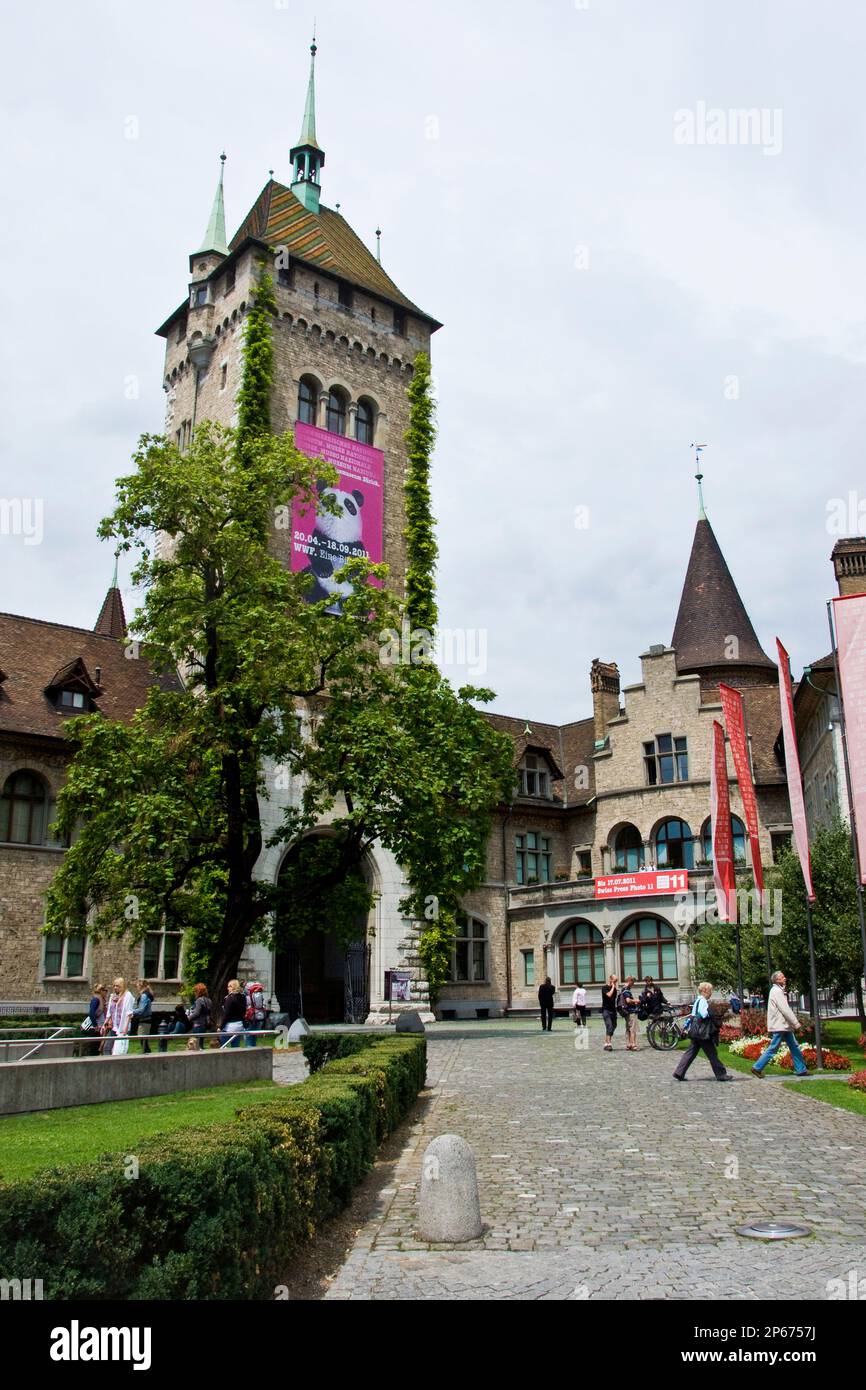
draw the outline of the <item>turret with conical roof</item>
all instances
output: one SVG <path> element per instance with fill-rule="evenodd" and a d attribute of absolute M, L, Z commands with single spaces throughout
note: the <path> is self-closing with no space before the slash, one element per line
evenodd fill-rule
<path fill-rule="evenodd" d="M 763 683 L 775 678 L 776 668 L 761 646 L 704 509 L 700 475 L 696 475 L 699 483 L 699 513 L 671 644 L 676 652 L 676 663 L 679 674 L 698 673 L 705 684 L 714 684 L 720 680 L 750 683 L 758 675 Z"/>
<path fill-rule="evenodd" d="M 314 36 L 310 49 L 311 61 L 305 109 L 299 141 L 290 151 L 294 174 L 291 189 L 306 208 L 317 214 L 320 206 L 320 171 L 325 161 L 324 152 L 317 142 L 315 118 L 315 60 L 317 48 Z"/>

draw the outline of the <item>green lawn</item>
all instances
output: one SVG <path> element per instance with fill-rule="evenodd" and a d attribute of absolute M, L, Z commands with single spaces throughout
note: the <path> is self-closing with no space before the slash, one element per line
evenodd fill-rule
<path fill-rule="evenodd" d="M 270 1081 L 262 1080 L 236 1086 L 223 1085 L 147 1098 L 0 1117 L 0 1178 L 9 1181 L 28 1177 L 48 1167 L 85 1165 L 103 1153 L 134 1154 L 136 1144 L 155 1134 L 232 1118 L 241 1106 L 272 1100 L 284 1089 Z"/>
<path fill-rule="evenodd" d="M 814 1099 L 866 1116 L 866 1094 L 849 1087 L 846 1081 L 826 1080 L 822 1076 L 806 1083 L 787 1081 L 782 1084 L 786 1087 Z"/>

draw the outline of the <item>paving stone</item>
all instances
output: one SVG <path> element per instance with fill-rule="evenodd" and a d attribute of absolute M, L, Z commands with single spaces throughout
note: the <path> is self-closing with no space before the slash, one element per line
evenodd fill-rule
<path fill-rule="evenodd" d="M 701 1085 L 699 1111 L 692 1108 L 697 1095 L 671 1085 L 672 1056 L 643 1048 L 627 1069 L 611 1067 L 592 1025 L 589 1048 L 578 1053 L 565 1030 L 542 1036 L 535 1027 L 498 1021 L 492 1026 L 429 1025 L 427 1033 L 432 1100 L 411 1130 L 393 1178 L 329 1289 L 326 1298 L 580 1300 L 627 1298 L 826 1299 L 828 1280 L 866 1273 L 866 1178 L 861 1159 L 866 1136 L 866 1118 L 822 1104 L 805 1102 L 781 1086 L 752 1090 L 746 1076 L 722 1090 Z M 476 1155 L 484 1230 L 480 1239 L 459 1247 L 428 1244 L 417 1233 L 417 1201 L 425 1147 L 435 1136 L 453 1132 L 470 1142 Z M 786 1244 L 745 1241 L 732 1235 L 736 1225 L 768 1217 L 804 1220 L 814 1229 L 813 1239 Z M 726 1177 L 727 1156 L 738 1159 L 738 1177 Z M 698 1082 L 701 1058 L 691 1070 L 688 1083 Z"/>

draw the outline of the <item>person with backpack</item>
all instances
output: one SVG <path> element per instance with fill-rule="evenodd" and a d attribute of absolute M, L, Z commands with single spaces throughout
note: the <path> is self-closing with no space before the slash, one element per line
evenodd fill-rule
<path fill-rule="evenodd" d="M 194 987 L 194 1001 L 187 1014 L 190 1031 L 194 1037 L 189 1040 L 195 1042 L 198 1049 L 201 1045 L 200 1036 L 208 1032 L 211 1022 L 213 1006 L 208 996 L 207 985 L 198 982 Z"/>
<path fill-rule="evenodd" d="M 608 980 L 607 985 L 602 988 L 601 997 L 601 1003 L 602 1017 L 605 1029 L 605 1037 L 604 1050 L 612 1051 L 612 1038 L 615 1032 L 617 1025 L 618 978 L 616 974 L 610 974 Z"/>
<path fill-rule="evenodd" d="M 704 1051 L 717 1081 L 730 1081 L 734 1078 L 727 1072 L 716 1051 L 716 1044 L 719 1026 L 709 1006 L 709 1001 L 713 991 L 713 985 L 709 982 L 701 982 L 698 987 L 698 992 L 693 1004 L 688 1027 L 689 1046 L 673 1074 L 674 1080 L 686 1081 L 686 1073 L 700 1051 Z"/>
<path fill-rule="evenodd" d="M 247 1048 L 256 1046 L 257 1039 L 255 1030 L 264 1029 L 266 1014 L 263 986 L 259 981 L 247 981 L 244 985 L 245 1010 L 244 1023 L 245 1033 L 244 1044 Z"/>
<path fill-rule="evenodd" d="M 541 1025 L 543 1031 L 552 1031 L 552 1025 L 554 1013 L 555 989 L 549 976 L 538 989 L 538 997 L 541 1015 Z"/>
<path fill-rule="evenodd" d="M 130 1036 L 140 1036 L 142 1053 L 151 1053 L 148 1038 L 151 1031 L 152 1021 L 152 1008 L 154 996 L 147 980 L 139 980 L 138 985 L 138 992 L 131 1015 Z"/>
<path fill-rule="evenodd" d="M 634 977 L 628 976 L 619 994 L 617 1000 L 617 1011 L 624 1020 L 626 1027 L 626 1050 L 637 1051 L 638 1022 L 638 1002 L 635 998 L 632 989 L 635 982 Z"/>

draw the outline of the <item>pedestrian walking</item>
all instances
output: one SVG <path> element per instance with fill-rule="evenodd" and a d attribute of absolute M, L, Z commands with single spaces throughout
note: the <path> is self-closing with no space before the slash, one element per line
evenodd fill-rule
<path fill-rule="evenodd" d="M 673 1074 L 674 1080 L 686 1081 L 686 1073 L 700 1051 L 704 1052 L 711 1065 L 716 1081 L 730 1081 L 734 1078 L 727 1072 L 716 1051 L 716 1043 L 718 1035 L 718 1025 L 709 1005 L 714 986 L 709 982 L 701 982 L 698 987 L 698 992 L 691 1009 L 691 1022 L 688 1035 L 689 1046 Z"/>
<path fill-rule="evenodd" d="M 228 1044 L 233 1048 L 239 1047 L 240 1035 L 244 1030 L 244 1020 L 246 1008 L 246 1002 L 240 982 L 235 979 L 228 982 L 228 992 L 223 1002 L 220 1023 L 220 1043 L 224 1046 Z"/>
<path fill-rule="evenodd" d="M 113 983 L 112 993 L 108 1001 L 104 1029 L 105 1041 L 103 1055 L 125 1055 L 129 1049 L 129 1031 L 135 1000 L 132 992 L 127 989 L 125 980 L 119 976 Z"/>
<path fill-rule="evenodd" d="M 772 975 L 772 984 L 769 994 L 767 1009 L 767 1028 L 772 1040 L 750 1070 L 758 1077 L 762 1077 L 763 1071 L 778 1051 L 783 1042 L 787 1043 L 792 1058 L 795 1074 L 800 1077 L 809 1073 L 795 1034 L 803 1028 L 799 1019 L 790 1006 L 785 992 L 786 978 L 783 972 L 779 970 Z"/>
<path fill-rule="evenodd" d="M 617 1001 L 619 990 L 617 974 L 611 974 L 608 978 L 607 985 L 602 988 L 601 1003 L 603 1021 L 605 1029 L 605 1037 L 604 1050 L 612 1051 L 612 1038 L 617 1028 Z"/>
<path fill-rule="evenodd" d="M 617 1008 L 626 1025 L 626 1050 L 637 1051 L 638 1024 L 638 1002 L 633 993 L 634 977 L 628 976 L 619 994 L 617 1001 Z"/>
<path fill-rule="evenodd" d="M 541 1025 L 543 1031 L 552 1031 L 555 995 L 555 988 L 552 983 L 549 975 L 538 989 L 538 998 L 541 1014 Z"/>
<path fill-rule="evenodd" d="M 574 991 L 572 999 L 572 1005 L 574 1021 L 579 1027 L 586 1027 L 587 1006 L 587 993 L 585 988 L 581 985 L 577 985 Z"/>
<path fill-rule="evenodd" d="M 201 1046 L 200 1037 L 208 1031 L 211 1024 L 213 1009 L 212 1003 L 208 995 L 207 986 L 202 983 L 197 983 L 193 989 L 194 1002 L 186 1014 L 189 1029 L 193 1036 L 189 1042 L 194 1042 L 197 1048 Z"/>
<path fill-rule="evenodd" d="M 138 991 L 131 1017 L 130 1036 L 138 1036 L 141 1040 L 141 1052 L 147 1054 L 151 1053 L 148 1039 L 152 1026 L 152 1008 L 154 996 L 147 980 L 140 980 L 137 987 Z"/>

